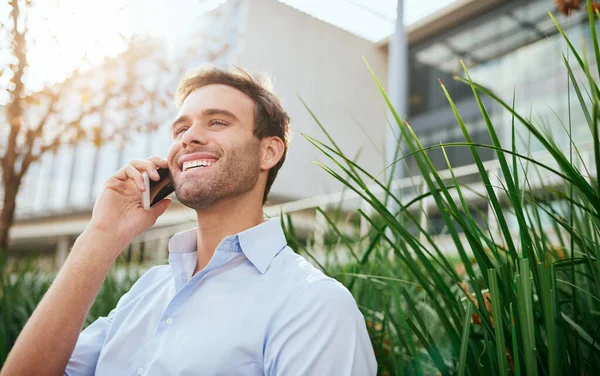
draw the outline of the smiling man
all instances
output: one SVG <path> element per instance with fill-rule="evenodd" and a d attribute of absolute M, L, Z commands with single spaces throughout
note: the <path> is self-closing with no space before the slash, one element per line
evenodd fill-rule
<path fill-rule="evenodd" d="M 94 207 L 91 221 L 76 242 L 57 278 L 21 333 L 2 371 L 3 375 L 211 375 L 375 375 L 377 366 L 363 317 L 350 293 L 341 284 L 325 275 L 288 247 L 278 219 L 264 221 L 263 207 L 272 184 L 285 159 L 289 140 L 289 119 L 267 81 L 257 79 L 242 70 L 226 71 L 213 68 L 203 68 L 192 72 L 181 80 L 176 96 L 179 112 L 172 126 L 173 141 L 166 160 L 159 157 L 132 161 L 108 180 Z M 157 169 L 168 167 L 178 201 L 197 211 L 197 228 L 174 235 L 169 243 L 169 264 L 152 268 L 141 277 L 107 317 L 100 318 L 80 333 L 86 315 L 110 267 L 126 245 L 151 226 L 171 202 L 166 198 L 148 210 L 142 208 L 143 171 L 155 180 L 159 179 Z"/>

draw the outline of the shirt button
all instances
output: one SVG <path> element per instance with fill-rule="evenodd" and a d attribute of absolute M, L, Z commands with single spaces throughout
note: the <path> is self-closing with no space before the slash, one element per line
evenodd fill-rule
<path fill-rule="evenodd" d="M 145 368 L 142 367 L 138 368 L 137 373 L 138 375 L 142 375 L 144 371 L 144 369 Z"/>
<path fill-rule="evenodd" d="M 173 319 L 172 318 L 168 318 L 166 321 L 167 325 L 171 325 L 173 323 Z"/>

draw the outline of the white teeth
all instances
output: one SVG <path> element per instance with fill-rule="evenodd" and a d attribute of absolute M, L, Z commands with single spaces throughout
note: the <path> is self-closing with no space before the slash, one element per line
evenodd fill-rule
<path fill-rule="evenodd" d="M 214 163 L 213 161 L 199 160 L 194 160 L 192 161 L 187 161 L 183 163 L 183 171 L 185 171 L 191 168 L 198 167 L 209 167 Z"/>

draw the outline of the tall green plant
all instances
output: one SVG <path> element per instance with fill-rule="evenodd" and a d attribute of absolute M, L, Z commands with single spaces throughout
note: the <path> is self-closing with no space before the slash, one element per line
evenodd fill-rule
<path fill-rule="evenodd" d="M 595 29 L 595 16 L 588 0 L 589 18 L 594 54 L 589 57 L 584 48 L 577 50 L 552 16 L 572 55 L 585 75 L 586 83 L 576 81 L 570 58 L 562 56 L 566 71 L 588 125 L 593 147 L 591 162 L 584 160 L 571 133 L 571 118 L 564 128 L 570 146 L 562 150 L 557 140 L 532 119 L 516 110 L 515 99 L 509 104 L 491 90 L 474 82 L 464 66 L 464 75 L 456 78 L 470 87 L 490 137 L 491 145 L 475 143 L 450 94 L 440 83 L 466 142 L 424 147 L 409 125 L 400 118 L 373 72 L 373 76 L 408 148 L 408 153 L 398 159 L 397 164 L 413 157 L 426 192 L 407 198 L 401 197 L 391 189 L 390 182 L 381 181 L 345 155 L 322 126 L 332 146 L 305 135 L 332 163 L 319 165 L 371 207 L 369 213 L 359 209 L 356 214 L 370 225 L 369 233 L 354 241 L 344 239 L 329 245 L 339 252 L 348 252 L 351 262 L 344 265 L 322 264 L 327 272 L 342 281 L 353 293 L 366 318 L 378 358 L 380 374 L 455 374 L 528 375 L 597 374 L 600 370 L 600 190 L 598 182 L 600 167 L 600 89 L 592 68 L 600 62 L 600 50 Z M 448 148 L 462 148 L 471 153 L 490 209 L 482 222 L 466 196 L 473 188 L 460 182 L 446 156 L 449 177 L 435 168 L 428 153 L 439 148 L 445 156 Z M 438 237 L 433 236 L 420 222 L 425 199 L 433 201 L 456 252 L 445 253 Z M 502 143 L 484 101 L 483 96 L 493 99 L 512 119 L 512 138 L 508 147 Z M 547 159 L 535 157 L 518 146 L 515 128 L 524 131 L 526 139 L 536 140 L 544 149 Z M 488 171 L 480 154 L 484 150 L 495 151 L 501 174 L 497 176 Z M 292 222 L 287 221 L 286 228 L 291 244 L 298 246 Z M 328 220 L 335 234 L 342 235 L 341 227 Z M 320 208 L 321 215 L 327 215 L 329 208 Z M 392 210 L 388 202 L 395 202 L 397 210 Z M 320 251 L 302 247 L 304 252 Z M 512 229 L 510 217 L 517 223 Z"/>
<path fill-rule="evenodd" d="M 9 267 L 0 258 L 0 369 L 3 364 L 23 327 L 50 286 L 55 276 L 52 272 L 45 271 L 31 260 L 26 260 Z M 127 267 L 112 269 L 105 279 L 101 288 L 85 320 L 84 327 L 86 327 L 99 317 L 106 316 L 116 305 L 121 296 L 128 291 L 141 274 L 139 270 Z"/>

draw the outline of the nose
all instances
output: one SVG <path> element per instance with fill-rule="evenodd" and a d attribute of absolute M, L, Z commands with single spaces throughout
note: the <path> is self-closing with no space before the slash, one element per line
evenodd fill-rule
<path fill-rule="evenodd" d="M 184 150 L 187 146 L 196 144 L 199 145 L 205 145 L 208 143 L 208 139 L 206 130 L 198 124 L 194 124 L 185 130 L 181 138 L 181 145 Z"/>

